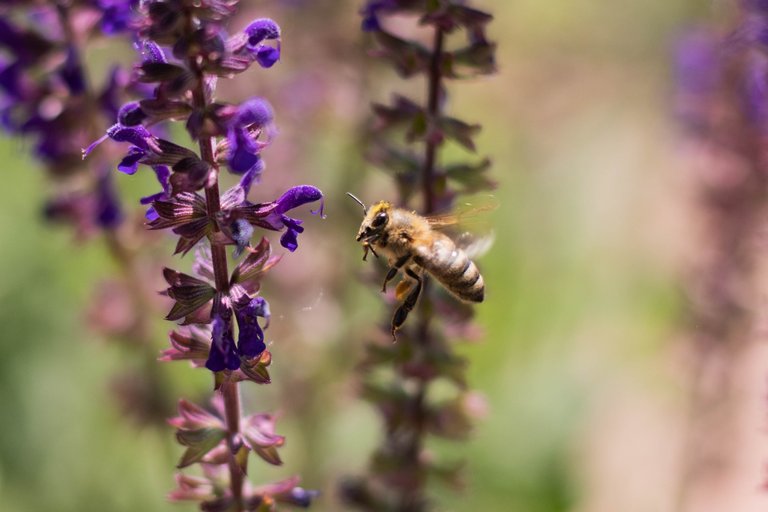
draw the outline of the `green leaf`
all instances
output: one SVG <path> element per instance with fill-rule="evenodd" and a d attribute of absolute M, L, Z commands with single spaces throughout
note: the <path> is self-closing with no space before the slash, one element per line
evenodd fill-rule
<path fill-rule="evenodd" d="M 491 167 L 491 160 L 486 158 L 475 164 L 457 164 L 445 167 L 442 172 L 448 179 L 462 186 L 462 193 L 474 193 L 482 191 L 496 189 L 497 183 L 488 177 L 486 173 Z"/>
<path fill-rule="evenodd" d="M 272 446 L 266 447 L 254 446 L 254 452 L 262 459 L 268 463 L 277 466 L 282 465 L 282 461 L 280 457 L 276 446 Z"/>
<path fill-rule="evenodd" d="M 448 117 L 441 117 L 438 122 L 438 126 L 446 137 L 451 139 L 472 152 L 476 150 L 473 138 L 480 130 L 481 126 L 477 124 L 469 124 L 456 118 Z"/>
<path fill-rule="evenodd" d="M 244 443 L 238 451 L 235 456 L 235 461 L 238 466 L 244 475 L 247 475 L 247 468 L 249 449 Z"/>
<path fill-rule="evenodd" d="M 485 41 L 477 41 L 470 45 L 445 54 L 444 59 L 442 63 L 443 71 L 448 78 L 468 78 L 473 76 L 489 74 L 495 73 L 497 69 L 495 58 L 496 44 Z"/>
<path fill-rule="evenodd" d="M 250 380 L 259 384 L 267 384 L 271 383 L 271 378 L 266 364 L 260 361 L 254 365 L 250 365 L 246 362 L 242 363 L 240 368 L 243 374 Z"/>
<path fill-rule="evenodd" d="M 419 43 L 402 39 L 385 31 L 379 31 L 375 33 L 376 39 L 382 48 L 382 55 L 391 61 L 400 75 L 404 77 L 408 77 L 428 69 L 431 55 L 429 50 Z"/>
<path fill-rule="evenodd" d="M 218 428 L 204 428 L 195 430 L 180 430 L 176 432 L 176 437 L 179 443 L 188 447 L 177 466 L 179 468 L 186 467 L 203 459 L 205 455 L 215 448 L 226 436 L 226 431 Z"/>

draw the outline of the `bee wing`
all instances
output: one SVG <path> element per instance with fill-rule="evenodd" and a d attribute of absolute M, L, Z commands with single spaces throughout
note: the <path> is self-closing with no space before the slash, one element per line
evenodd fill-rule
<path fill-rule="evenodd" d="M 487 253 L 495 242 L 495 232 L 491 231 L 483 234 L 464 232 L 454 238 L 456 245 L 464 251 L 470 259 L 474 260 L 482 256 Z"/>
<path fill-rule="evenodd" d="M 429 216 L 425 216 L 429 224 L 433 229 L 442 229 L 458 225 L 463 226 L 483 224 L 487 217 L 487 213 L 496 209 L 499 205 L 491 195 L 489 198 L 483 200 L 480 204 L 470 203 L 464 203 L 460 205 L 452 212 Z"/>
<path fill-rule="evenodd" d="M 444 214 L 425 217 L 432 228 L 444 232 L 452 238 L 458 247 L 465 251 L 470 258 L 474 259 L 488 252 L 495 240 L 495 234 L 490 226 L 488 213 L 496 209 L 499 205 L 492 197 L 485 199 L 481 204 L 467 203 L 458 206 L 455 211 Z"/>

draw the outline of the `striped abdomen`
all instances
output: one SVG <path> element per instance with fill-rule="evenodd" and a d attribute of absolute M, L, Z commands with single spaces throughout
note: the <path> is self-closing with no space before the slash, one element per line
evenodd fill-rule
<path fill-rule="evenodd" d="M 484 298 L 484 281 L 477 267 L 463 250 L 459 249 L 451 239 L 440 233 L 435 233 L 431 243 L 421 244 L 414 250 L 414 262 L 425 269 L 449 291 L 459 299 L 469 302 L 482 302 Z"/>

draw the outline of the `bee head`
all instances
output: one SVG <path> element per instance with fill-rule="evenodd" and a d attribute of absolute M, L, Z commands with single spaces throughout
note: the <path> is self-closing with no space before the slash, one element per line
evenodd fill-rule
<path fill-rule="evenodd" d="M 386 227 L 389 221 L 390 216 L 391 204 L 385 201 L 380 201 L 367 210 L 356 239 L 369 244 L 376 241 L 381 235 L 383 231 Z"/>

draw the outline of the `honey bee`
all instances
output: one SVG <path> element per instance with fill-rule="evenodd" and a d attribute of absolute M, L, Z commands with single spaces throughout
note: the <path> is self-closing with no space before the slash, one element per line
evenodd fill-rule
<path fill-rule="evenodd" d="M 455 216 L 425 217 L 404 209 L 395 207 L 390 202 L 380 201 L 369 208 L 355 196 L 347 194 L 362 206 L 365 215 L 356 238 L 364 247 L 364 261 L 370 251 L 378 258 L 378 250 L 387 257 L 390 265 L 382 286 L 382 292 L 386 292 L 387 285 L 401 270 L 407 277 L 398 285 L 396 297 L 403 300 L 394 313 L 391 325 L 392 339 L 396 341 L 396 332 L 404 323 L 409 313 L 415 306 L 423 287 L 423 271 L 428 273 L 455 297 L 465 302 L 478 303 L 484 301 L 484 280 L 477 267 L 464 250 L 458 247 L 452 238 L 436 229 L 455 223 Z"/>

